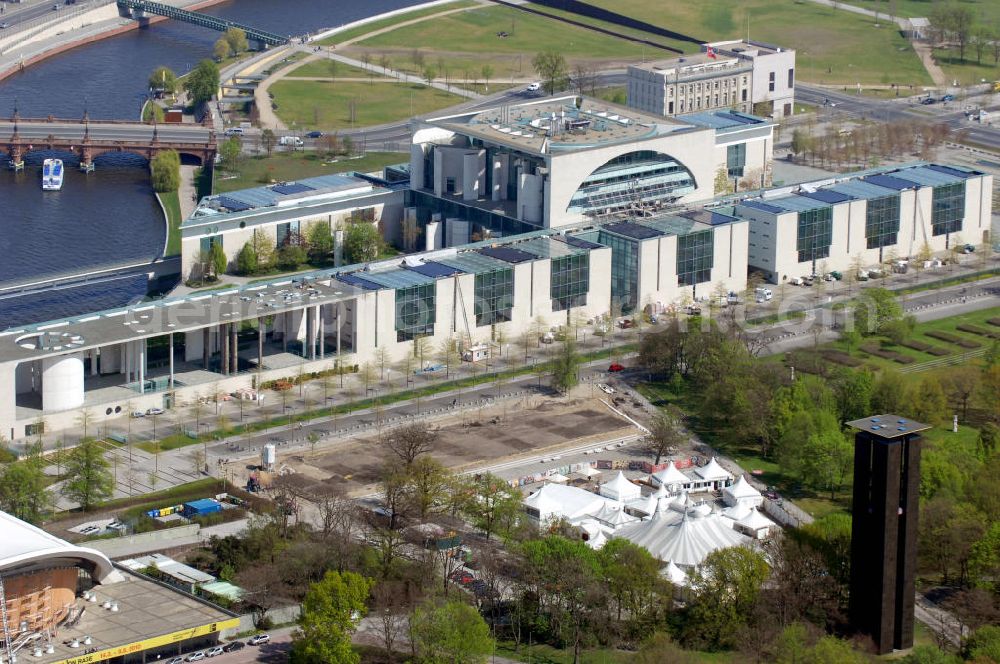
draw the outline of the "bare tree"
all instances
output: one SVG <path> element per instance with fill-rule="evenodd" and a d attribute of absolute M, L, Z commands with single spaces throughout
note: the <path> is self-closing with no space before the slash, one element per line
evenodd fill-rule
<path fill-rule="evenodd" d="M 278 565 L 266 563 L 249 566 L 237 575 L 237 582 L 243 590 L 242 600 L 250 610 L 256 627 L 261 628 L 266 625 L 266 615 L 269 610 L 279 603 L 282 594 L 283 583 Z"/>
<path fill-rule="evenodd" d="M 681 427 L 680 414 L 674 407 L 667 407 L 659 412 L 653 420 L 649 435 L 644 439 L 643 450 L 654 457 L 654 465 L 659 464 L 662 457 L 669 454 L 685 445 L 687 439 Z"/>
<path fill-rule="evenodd" d="M 439 434 L 423 421 L 418 421 L 393 429 L 385 439 L 384 445 L 391 452 L 406 466 L 410 466 L 421 455 L 431 452 Z"/>
<path fill-rule="evenodd" d="M 374 601 L 373 612 L 377 617 L 381 635 L 387 659 L 390 663 L 395 661 L 395 645 L 406 633 L 408 626 L 408 608 L 406 600 L 406 593 L 402 583 L 395 580 L 386 580 L 376 585 L 372 592 Z"/>

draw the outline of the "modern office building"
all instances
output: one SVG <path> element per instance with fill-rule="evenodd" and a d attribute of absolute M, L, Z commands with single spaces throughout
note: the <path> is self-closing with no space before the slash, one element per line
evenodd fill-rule
<path fill-rule="evenodd" d="M 570 95 L 457 114 L 427 116 L 414 119 L 410 166 L 411 182 L 410 204 L 428 217 L 435 212 L 443 218 L 472 222 L 502 235 L 541 228 L 560 228 L 628 210 L 647 215 L 669 207 L 709 200 L 714 196 L 717 170 L 727 166 L 728 151 L 719 147 L 743 142 L 742 168 L 769 171 L 772 154 L 772 125 L 767 121 L 744 114 L 721 113 L 714 123 L 705 115 L 690 120 L 650 115 L 598 100 Z M 733 126 L 746 130 L 734 133 Z"/>
<path fill-rule="evenodd" d="M 367 175 L 327 175 L 291 182 L 287 182 L 204 197 L 193 214 L 181 224 L 183 278 L 197 277 L 202 267 L 202 260 L 214 244 L 221 245 L 229 262 L 233 262 L 246 243 L 255 239 L 276 248 L 307 234 L 312 224 L 327 224 L 336 235 L 351 223 L 369 223 L 398 227 L 402 211 L 406 183 L 395 184 Z"/>
<path fill-rule="evenodd" d="M 214 605 L 113 565 L 104 554 L 92 549 L 75 546 L 6 513 L 0 512 L 0 586 L 4 612 L 0 627 L 0 662 L 29 661 L 45 664 L 85 664 L 98 661 L 113 664 L 138 664 L 146 661 L 165 660 L 189 651 L 218 643 L 220 633 L 239 624 L 237 616 Z"/>
<path fill-rule="evenodd" d="M 913 647 L 914 607 L 919 504 L 921 432 L 931 427 L 893 415 L 880 415 L 849 422 L 856 431 L 855 443 L 849 614 L 852 626 L 873 638 L 879 654 Z"/>
<path fill-rule="evenodd" d="M 768 117 L 779 118 L 792 114 L 794 99 L 795 67 L 795 51 L 755 41 L 735 40 L 703 44 L 701 53 L 628 66 L 627 95 L 628 106 L 644 112 L 667 116 L 718 109 L 729 109 Z"/>
<path fill-rule="evenodd" d="M 760 271 L 771 283 L 782 283 L 797 277 L 880 265 L 890 257 L 901 259 L 926 254 L 933 255 L 967 242 L 978 244 L 989 239 L 993 177 L 980 171 L 954 166 L 920 163 L 899 167 L 885 168 L 773 190 L 711 208 L 750 221 L 748 254 L 750 269 Z"/>

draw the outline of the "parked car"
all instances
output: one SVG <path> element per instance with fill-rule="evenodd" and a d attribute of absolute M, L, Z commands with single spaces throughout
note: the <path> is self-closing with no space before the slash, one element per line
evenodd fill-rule
<path fill-rule="evenodd" d="M 9 24 L 7 22 L 3 22 L 1 23 L 0 24 L 0 29 L 5 29 L 7 28 Z"/>
<path fill-rule="evenodd" d="M 936 100 L 932 97 L 928 97 L 919 102 L 923 105 L 931 105 L 936 103 Z"/>
<path fill-rule="evenodd" d="M 970 244 L 966 244 L 963 248 L 963 253 L 968 254 L 974 253 L 976 249 L 974 245 Z"/>
<path fill-rule="evenodd" d="M 201 660 L 205 659 L 205 653 L 201 651 L 198 651 L 187 656 L 184 661 L 189 662 L 201 661 Z"/>
<path fill-rule="evenodd" d="M 129 414 L 133 418 L 141 418 L 145 417 L 146 413 L 142 411 L 133 411 Z"/>
<path fill-rule="evenodd" d="M 693 316 L 701 314 L 701 309 L 698 305 L 690 304 L 685 307 L 685 313 Z"/>
<path fill-rule="evenodd" d="M 163 408 L 155 407 L 147 409 L 146 414 L 148 416 L 161 415 L 165 412 Z"/>
<path fill-rule="evenodd" d="M 321 131 L 311 131 L 306 134 L 306 137 L 313 139 L 321 138 L 325 134 Z"/>
<path fill-rule="evenodd" d="M 945 94 L 947 95 L 942 96 L 941 101 L 944 102 L 949 102 L 954 101 L 954 96 L 950 94 Z"/>
<path fill-rule="evenodd" d="M 838 281 L 842 280 L 843 276 L 841 272 L 839 271 L 832 271 L 828 274 L 835 280 Z"/>
<path fill-rule="evenodd" d="M 169 664 L 183 664 L 185 658 L 181 657 L 176 657 L 171 659 L 166 663 Z"/>
<path fill-rule="evenodd" d="M 205 652 L 205 656 L 211 658 L 209 657 L 214 657 L 222 654 L 225 652 L 222 646 L 215 646 L 206 651 Z"/>
<path fill-rule="evenodd" d="M 611 364 L 608 369 L 609 372 L 620 372 L 624 371 L 625 367 L 619 363 L 616 362 Z"/>
<path fill-rule="evenodd" d="M 539 82 L 533 82 L 528 85 L 526 89 L 527 92 L 532 92 L 539 91 L 541 87 Z"/>
<path fill-rule="evenodd" d="M 225 129 L 224 134 L 226 136 L 242 136 L 244 133 L 244 129 L 241 127 L 230 127 Z"/>
<path fill-rule="evenodd" d="M 600 383 L 596 386 L 604 392 L 610 395 L 615 393 L 615 389 L 608 385 L 603 383 Z"/>
<path fill-rule="evenodd" d="M 255 646 L 265 644 L 270 642 L 270 636 L 267 634 L 259 634 L 250 638 L 247 645 Z"/>
<path fill-rule="evenodd" d="M 243 641 L 233 641 L 223 646 L 223 652 L 233 652 L 241 650 L 247 646 Z"/>

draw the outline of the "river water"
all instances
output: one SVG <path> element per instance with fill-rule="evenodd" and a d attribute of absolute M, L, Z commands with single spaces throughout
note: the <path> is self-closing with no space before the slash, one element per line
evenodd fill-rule
<path fill-rule="evenodd" d="M 0 286 L 125 261 L 154 259 L 163 248 L 165 231 L 162 213 L 152 194 L 144 160 L 117 155 L 98 158 L 96 172 L 86 175 L 73 171 L 76 162 L 68 155 L 59 155 L 67 162 L 66 181 L 61 192 L 41 192 L 39 178 L 42 153 L 31 154 L 24 174 L 0 171 Z M 86 109 L 91 118 L 125 119 L 138 117 L 150 71 L 163 64 L 180 73 L 190 70 L 198 61 L 209 56 L 219 33 L 185 23 L 167 21 L 62 53 L 0 82 L 0 116 L 11 116 L 15 103 L 22 116 L 80 118 Z M 209 13 L 281 34 L 297 35 L 343 24 L 417 3 L 421 0 L 233 0 L 204 10 Z M 139 279 L 129 283 L 125 281 L 0 300 L 0 328 L 124 304 L 143 294 Z"/>

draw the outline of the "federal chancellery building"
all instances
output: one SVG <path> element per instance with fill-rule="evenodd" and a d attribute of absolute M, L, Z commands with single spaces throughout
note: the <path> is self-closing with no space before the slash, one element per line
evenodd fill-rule
<path fill-rule="evenodd" d="M 98 421 L 135 410 L 188 403 L 207 391 L 233 391 L 302 372 L 355 366 L 383 357 L 393 364 L 414 353 L 415 339 L 435 350 L 451 338 L 463 346 L 517 337 L 542 322 L 552 326 L 663 309 L 715 293 L 744 290 L 751 269 L 775 283 L 823 270 L 846 270 L 857 257 L 874 264 L 888 251 L 900 257 L 947 250 L 957 242 L 982 242 L 990 224 L 991 176 L 965 168 L 924 163 L 878 169 L 790 187 L 771 188 L 773 125 L 769 120 L 722 108 L 667 118 L 572 94 L 466 112 L 434 114 L 413 119 L 409 161 L 380 173 L 328 176 L 206 197 L 182 227 L 184 277 L 197 276 L 197 254 L 218 243 L 231 262 L 249 240 L 280 244 L 314 224 L 328 224 L 337 240 L 334 266 L 238 287 L 148 301 L 133 306 L 10 329 L 0 333 L 0 434 L 22 439 L 43 416 L 50 430 L 71 426 L 85 407 Z M 355 223 L 374 224 L 404 255 L 361 265 L 344 264 L 339 246 L 345 228 Z M 747 193 L 731 194 L 734 182 Z"/>

